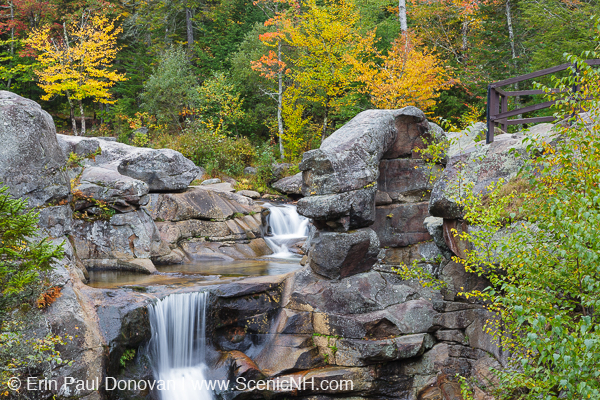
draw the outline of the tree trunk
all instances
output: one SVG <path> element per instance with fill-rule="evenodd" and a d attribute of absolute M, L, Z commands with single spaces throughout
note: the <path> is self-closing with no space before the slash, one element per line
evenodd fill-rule
<path fill-rule="evenodd" d="M 462 58 L 464 59 L 466 55 L 465 53 L 466 53 L 468 46 L 468 37 L 467 37 L 469 26 L 469 22 L 470 21 L 466 20 L 462 22 L 461 36 L 462 34 L 462 47 L 461 45 Z"/>
<path fill-rule="evenodd" d="M 9 1 L 10 12 L 11 28 L 11 34 L 10 53 L 12 57 L 14 54 L 14 6 L 13 1 Z"/>
<path fill-rule="evenodd" d="M 9 1 L 10 12 L 11 30 L 10 29 L 11 36 L 10 45 L 11 65 L 13 61 L 12 58 L 14 55 L 14 6 L 13 1 Z M 12 77 L 11 75 L 8 79 L 7 84 L 7 90 L 10 90 L 10 88 L 12 81 Z"/>
<path fill-rule="evenodd" d="M 193 29 L 192 16 L 193 18 L 192 11 L 190 8 L 186 8 L 186 20 L 187 40 L 188 48 L 191 52 L 193 46 L 194 40 Z"/>
<path fill-rule="evenodd" d="M 327 98 L 325 109 L 323 124 L 322 131 L 322 138 L 321 143 L 326 139 L 327 135 L 328 115 L 328 100 Z"/>
<path fill-rule="evenodd" d="M 79 100 L 79 105 L 81 116 L 81 135 L 84 136 L 86 132 L 86 125 L 84 111 L 82 100 Z"/>
<path fill-rule="evenodd" d="M 511 54 L 514 68 L 516 74 L 518 68 L 515 42 L 513 26 L 512 21 L 512 16 L 511 9 L 510 0 L 506 0 L 506 10 L 507 24 L 509 36 L 510 45 L 511 49 Z M 515 96 L 515 105 L 518 109 L 520 106 L 520 96 Z M 517 92 L 519 89 L 519 84 L 517 81 L 514 85 L 514 88 Z M 517 118 L 522 118 L 522 114 L 518 114 Z"/>
<path fill-rule="evenodd" d="M 399 14 L 399 20 L 402 33 L 403 32 L 407 31 L 407 25 L 406 4 L 406 0 L 399 0 L 399 6 L 398 4 Z"/>
<path fill-rule="evenodd" d="M 277 119 L 278 123 L 279 141 L 280 157 L 283 161 L 285 155 L 284 154 L 284 150 L 282 137 L 284 133 L 284 128 L 282 115 L 283 79 L 283 73 L 279 68 L 278 75 L 278 98 Z M 281 42 L 278 42 L 278 61 L 281 62 Z"/>
<path fill-rule="evenodd" d="M 66 94 L 67 94 L 67 98 L 70 108 L 70 114 L 72 125 L 73 132 L 75 136 L 78 136 L 77 128 L 74 110 L 73 104 L 71 100 L 69 91 L 67 91 Z"/>

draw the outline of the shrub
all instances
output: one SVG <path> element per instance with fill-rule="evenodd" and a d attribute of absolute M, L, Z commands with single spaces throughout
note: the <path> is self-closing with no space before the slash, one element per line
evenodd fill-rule
<path fill-rule="evenodd" d="M 583 63 L 583 58 L 569 56 L 568 61 L 576 64 L 578 72 L 573 67 L 569 76 L 555 80 L 553 85 L 560 92 L 548 96 L 558 98 L 555 116 L 570 120 L 558 126 L 560 138 L 554 146 L 543 142 L 529 141 L 530 161 L 526 163 L 519 182 L 510 193 L 500 184 L 490 186 L 485 198 L 469 194 L 462 203 L 465 208 L 465 220 L 476 229 L 460 235 L 461 239 L 471 243 L 473 250 L 468 251 L 466 260 L 457 259 L 469 270 L 488 277 L 493 285 L 483 292 L 470 293 L 486 301 L 499 318 L 489 324 L 502 341 L 502 347 L 512 352 L 507 367 L 499 372 L 501 386 L 498 392 L 499 399 L 600 399 L 600 278 L 600 186 L 600 123 L 598 116 L 600 101 L 600 72 Z M 593 120 L 590 124 L 580 113 L 587 110 Z M 584 58 L 597 58 L 598 54 L 586 54 Z M 579 87 L 579 93 L 571 93 L 571 87 Z"/>

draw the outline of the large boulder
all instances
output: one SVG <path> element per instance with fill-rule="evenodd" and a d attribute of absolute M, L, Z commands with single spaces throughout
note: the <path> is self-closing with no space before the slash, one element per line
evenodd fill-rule
<path fill-rule="evenodd" d="M 274 188 L 280 192 L 287 194 L 300 195 L 302 194 L 302 173 L 298 173 L 298 174 L 291 176 L 283 178 L 279 180 L 272 184 L 273 188 Z"/>
<path fill-rule="evenodd" d="M 379 163 L 381 159 L 392 159 L 402 157 L 419 158 L 413 148 L 424 146 L 423 138 L 429 138 L 428 131 L 429 126 L 423 112 L 414 107 L 406 107 L 399 110 L 370 110 L 362 112 L 341 128 L 324 140 L 320 148 L 304 153 L 303 160 L 299 167 L 303 174 L 303 192 L 304 196 L 325 195 L 361 189 L 377 181 L 379 174 Z"/>
<path fill-rule="evenodd" d="M 149 202 L 146 207 L 154 221 L 182 221 L 192 219 L 202 219 L 220 221 L 224 221 L 231 218 L 236 214 L 249 214 L 254 209 L 249 205 L 253 204 L 251 200 L 238 194 L 217 191 L 207 190 L 200 188 L 192 188 L 180 193 L 154 193 L 149 195 Z"/>
<path fill-rule="evenodd" d="M 85 199 L 93 199 L 105 202 L 112 207 L 121 212 L 133 211 L 141 205 L 145 205 L 148 201 L 148 186 L 145 182 L 122 175 L 113 169 L 108 169 L 100 167 L 88 167 L 83 170 L 79 178 L 78 183 L 73 189 L 81 203 L 80 208 L 94 204 Z"/>
<path fill-rule="evenodd" d="M 67 157 L 72 152 L 79 156 L 84 167 L 97 166 L 115 171 L 122 175 L 145 182 L 150 192 L 178 191 L 186 188 L 200 174 L 200 169 L 191 161 L 176 151 L 168 149 L 159 149 L 139 148 L 116 142 L 94 138 L 88 138 L 64 135 L 57 135 L 61 147 Z"/>
<path fill-rule="evenodd" d="M 123 159 L 119 165 L 118 169 L 121 174 L 146 182 L 151 192 L 173 191 L 186 189 L 191 182 L 198 176 L 200 169 L 191 161 L 186 158 L 180 153 L 176 151 L 168 149 L 155 150 L 147 149 L 139 149 Z"/>
<path fill-rule="evenodd" d="M 328 195 L 304 197 L 298 201 L 297 206 L 298 213 L 314 220 L 315 226 L 322 228 L 340 230 L 346 230 L 364 227 L 371 225 L 375 220 L 375 196 L 377 189 L 376 185 L 364 189 Z"/>
<path fill-rule="evenodd" d="M 525 162 L 528 156 L 527 148 L 530 142 L 522 140 L 526 137 L 534 141 L 542 141 L 551 142 L 556 135 L 552 124 L 541 124 L 529 130 L 516 134 L 502 134 L 495 137 L 494 142 L 486 145 L 484 141 L 472 142 L 455 154 L 451 154 L 447 165 L 441 177 L 435 184 L 431 194 L 429 213 L 434 216 L 449 219 L 455 219 L 462 218 L 463 212 L 459 204 L 460 200 L 464 197 L 468 188 L 472 185 L 470 190 L 476 194 L 483 194 L 487 193 L 489 185 L 498 182 L 501 178 L 506 182 L 515 177 Z"/>
<path fill-rule="evenodd" d="M 380 206 L 376 207 L 376 218 L 372 228 L 377 234 L 382 247 L 402 247 L 411 245 L 432 239 L 423 223 L 428 214 L 428 202 L 422 202 L 420 203 L 394 204 L 385 206 Z"/>
<path fill-rule="evenodd" d="M 377 255 L 379 251 L 379 241 L 374 231 L 367 228 L 349 232 L 318 232 L 311 238 L 308 256 L 309 264 L 314 272 L 319 275 L 332 279 L 342 278 L 369 270 L 377 260 Z"/>
<path fill-rule="evenodd" d="M 8 91 L 0 91 L 0 141 L 2 145 L 0 149 L 0 182 L 8 186 L 11 194 L 17 198 L 26 197 L 29 201 L 29 206 L 35 207 L 67 198 L 70 192 L 69 180 L 64 170 L 65 162 L 61 149 L 57 141 L 55 127 L 51 116 L 36 103 Z"/>
<path fill-rule="evenodd" d="M 158 230 L 154 222 L 144 210 L 139 210 L 134 212 L 113 215 L 109 220 L 97 220 L 93 221 L 75 220 L 72 229 L 73 240 L 78 255 L 88 269 L 122 269 L 148 273 L 156 272 L 150 258 L 165 255 L 170 252 L 167 243 L 162 241 Z"/>
<path fill-rule="evenodd" d="M 391 202 L 397 202 L 401 203 L 412 202 L 420 202 L 428 199 L 436 177 L 441 173 L 441 167 L 436 165 L 432 166 L 428 165 L 422 160 L 409 159 L 405 158 L 403 159 L 381 160 L 379 167 L 378 191 L 388 194 Z"/>

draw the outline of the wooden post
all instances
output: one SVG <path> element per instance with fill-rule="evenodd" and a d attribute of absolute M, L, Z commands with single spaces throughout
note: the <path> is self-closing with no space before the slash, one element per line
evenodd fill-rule
<path fill-rule="evenodd" d="M 487 95 L 486 113 L 487 115 L 487 127 L 486 144 L 493 142 L 493 124 L 491 116 L 491 109 L 490 105 L 491 101 L 491 93 L 492 89 L 491 85 L 488 86 Z"/>
<path fill-rule="evenodd" d="M 503 95 L 505 96 L 502 96 L 501 107 L 501 113 L 504 113 L 508 111 L 508 96 Z M 507 128 L 508 124 L 507 118 L 501 121 L 501 129 L 505 132 L 507 132 Z"/>
<path fill-rule="evenodd" d="M 490 86 L 488 89 L 488 132 L 486 141 L 488 144 L 494 142 L 494 132 L 496 124 L 495 117 L 498 113 L 499 109 L 499 95 L 495 89 L 495 88 Z"/>

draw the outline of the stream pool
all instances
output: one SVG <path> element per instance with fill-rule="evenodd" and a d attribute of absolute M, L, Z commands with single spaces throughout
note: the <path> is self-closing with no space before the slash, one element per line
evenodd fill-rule
<path fill-rule="evenodd" d="M 230 261 L 212 260 L 199 260 L 191 263 L 163 266 L 157 266 L 158 274 L 147 275 L 133 272 L 115 271 L 89 271 L 89 287 L 111 289 L 128 286 L 176 285 L 189 283 L 200 284 L 218 284 L 251 276 L 279 275 L 293 271 L 300 268 L 299 259 L 281 259 L 271 258 L 269 259 L 255 259 Z"/>
<path fill-rule="evenodd" d="M 305 239 L 308 234 L 308 219 L 299 215 L 295 205 L 281 204 L 259 203 L 271 211 L 267 219 L 267 234 L 264 239 L 274 254 L 267 257 L 241 260 L 228 261 L 212 258 L 200 259 L 190 263 L 162 266 L 157 266 L 158 273 L 147 275 L 133 272 L 105 270 L 89 271 L 89 286 L 97 288 L 111 289 L 129 286 L 182 285 L 188 284 L 201 285 L 220 284 L 226 282 L 253 276 L 278 275 L 285 274 L 300 268 L 300 256 L 291 252 L 289 248 L 297 242 Z"/>

